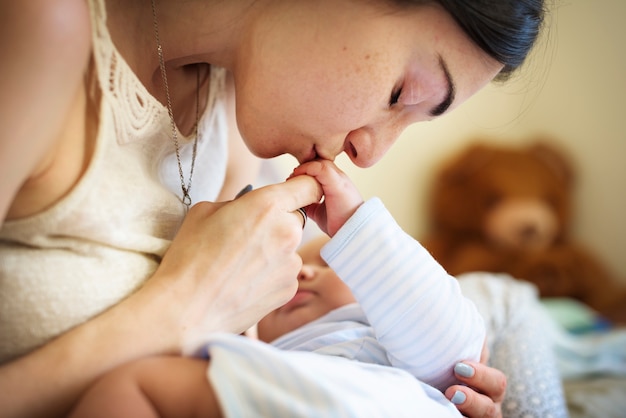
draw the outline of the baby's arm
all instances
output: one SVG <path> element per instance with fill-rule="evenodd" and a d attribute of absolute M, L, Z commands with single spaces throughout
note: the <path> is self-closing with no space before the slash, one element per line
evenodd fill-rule
<path fill-rule="evenodd" d="M 208 364 L 206 360 L 174 356 L 158 356 L 143 359 L 123 365 L 105 375 L 88 390 L 72 412 L 69 418 L 100 418 L 121 416 L 136 417 L 168 417 L 177 418 L 202 416 L 207 417 L 223 417 L 215 392 L 206 376 Z"/>
<path fill-rule="evenodd" d="M 485 337 L 484 323 L 473 303 L 462 295 L 457 280 L 447 274 L 444 270 L 421 245 L 400 228 L 379 199 L 371 199 L 362 205 L 321 251 L 321 255 L 328 264 L 350 288 L 374 330 L 377 339 L 385 348 L 391 364 L 406 370 L 421 380 L 442 390 L 456 382 L 453 372 L 454 365 L 461 360 L 478 360 Z"/>
<path fill-rule="evenodd" d="M 296 168 L 293 175 L 305 174 L 313 177 L 321 184 L 324 194 L 324 202 L 307 207 L 307 212 L 325 232 L 334 237 L 322 250 L 323 257 L 351 289 L 374 329 L 378 340 L 384 346 L 393 365 L 408 370 L 417 377 L 442 389 L 455 382 L 453 365 L 460 360 L 478 360 L 485 336 L 483 321 L 472 303 L 461 294 L 457 281 L 442 268 L 421 245 L 401 229 L 379 200 L 373 199 L 364 204 L 360 194 L 347 175 L 329 161 L 313 161 Z"/>

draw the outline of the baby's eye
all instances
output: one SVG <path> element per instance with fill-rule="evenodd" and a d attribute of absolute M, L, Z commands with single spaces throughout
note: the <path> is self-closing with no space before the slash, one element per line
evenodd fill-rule
<path fill-rule="evenodd" d="M 392 92 L 389 102 L 389 106 L 392 106 L 397 103 L 402 92 L 402 87 L 398 87 L 393 91 Z"/>

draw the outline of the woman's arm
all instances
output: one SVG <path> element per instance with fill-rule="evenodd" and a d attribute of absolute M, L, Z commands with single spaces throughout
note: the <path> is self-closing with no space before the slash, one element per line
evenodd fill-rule
<path fill-rule="evenodd" d="M 151 311 L 167 308 L 166 295 L 153 292 L 143 292 L 92 320 L 88 324 L 79 326 L 32 353 L 2 366 L 0 370 L 0 406 L 4 416 L 13 417 L 64 416 L 83 390 L 99 376 L 110 369 L 125 362 L 153 353 L 176 352 L 176 347 L 171 337 L 164 334 L 164 330 L 173 328 L 164 323 L 161 329 L 149 315 Z"/>
<path fill-rule="evenodd" d="M 14 200 L 22 185 L 46 167 L 50 153 L 62 142 L 71 110 L 81 104 L 77 94 L 81 90 L 90 51 L 91 29 L 87 3 L 83 0 L 64 0 L 58 1 L 37 0 L 25 2 L 2 2 L 0 8 L 0 127 L 0 219 L 4 220 L 6 215 L 22 215 L 30 210 L 26 205 L 16 205 Z M 142 329 L 132 321 L 122 320 L 120 316 L 130 308 L 124 305 L 97 319 L 89 327 L 79 327 L 37 351 L 0 367 L 0 406 L 3 416 L 55 416 L 65 412 L 73 400 L 93 378 L 110 367 L 133 357 L 124 341 L 132 341 Z M 147 351 L 145 347 L 132 346 L 138 353 Z"/>
<path fill-rule="evenodd" d="M 150 355 L 191 353 L 199 347 L 207 335 L 213 332 L 242 332 L 267 313 L 288 301 L 295 293 L 301 260 L 295 252 L 302 236 L 301 218 L 292 211 L 319 199 L 321 195 L 318 183 L 305 176 L 277 185 L 267 186 L 249 193 L 234 201 L 222 204 L 203 202 L 192 207 L 156 272 L 138 291 L 104 313 L 58 337 L 41 348 L 0 368 L 0 408 L 4 416 L 63 416 L 90 383 L 102 374 L 123 363 Z"/>
<path fill-rule="evenodd" d="M 76 99 L 76 92 L 80 89 L 89 56 L 91 35 L 89 14 L 85 0 L 63 0 L 51 2 L 46 0 L 35 0 L 26 2 L 3 1 L 0 6 L 0 103 L 0 195 L 0 222 L 4 220 L 18 191 L 24 182 L 42 168 L 48 155 L 60 140 L 59 136 L 67 121 L 68 113 Z"/>
<path fill-rule="evenodd" d="M 60 336 L 39 349 L 2 365 L 0 369 L 0 409 L 4 417 L 63 416 L 89 384 L 105 372 L 123 363 L 154 354 L 180 353 L 186 348 L 191 349 L 196 336 L 212 330 L 239 332 L 244 330 L 266 313 L 287 301 L 295 290 L 295 278 L 301 262 L 295 251 L 302 235 L 300 218 L 290 212 L 320 198 L 317 182 L 302 180 L 258 191 L 240 201 L 225 205 L 205 203 L 192 208 L 158 271 L 140 290 L 106 312 Z M 26 216 L 23 205 L 16 205 L 15 200 L 24 183 L 46 167 L 52 152 L 67 138 L 68 118 L 81 104 L 77 97 L 84 99 L 83 83 L 90 53 L 91 26 L 87 2 L 83 0 L 36 0 L 0 2 L 0 148 L 0 218 Z"/>

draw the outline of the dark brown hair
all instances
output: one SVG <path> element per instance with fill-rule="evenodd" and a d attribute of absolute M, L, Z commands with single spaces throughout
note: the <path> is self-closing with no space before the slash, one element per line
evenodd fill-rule
<path fill-rule="evenodd" d="M 506 80 L 525 60 L 535 43 L 542 27 L 545 15 L 545 0 L 392 0 L 395 4 L 405 7 L 429 4 L 439 4 L 453 17 L 470 39 L 484 51 L 505 66 L 495 79 L 500 80 Z"/>

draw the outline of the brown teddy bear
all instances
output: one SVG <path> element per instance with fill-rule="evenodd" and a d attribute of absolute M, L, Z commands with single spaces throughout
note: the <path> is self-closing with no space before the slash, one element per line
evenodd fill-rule
<path fill-rule="evenodd" d="M 583 302 L 610 320 L 621 323 L 626 322 L 626 285 L 612 277 L 605 267 L 584 247 L 570 238 L 568 228 L 571 216 L 571 200 L 574 182 L 574 171 L 570 162 L 562 152 L 545 140 L 539 139 L 534 143 L 524 148 L 505 147 L 476 142 L 445 165 L 436 177 L 429 202 L 432 230 L 422 242 L 438 261 L 453 275 L 474 271 L 501 272 L 533 283 L 537 286 L 542 297 L 570 297 Z"/>

